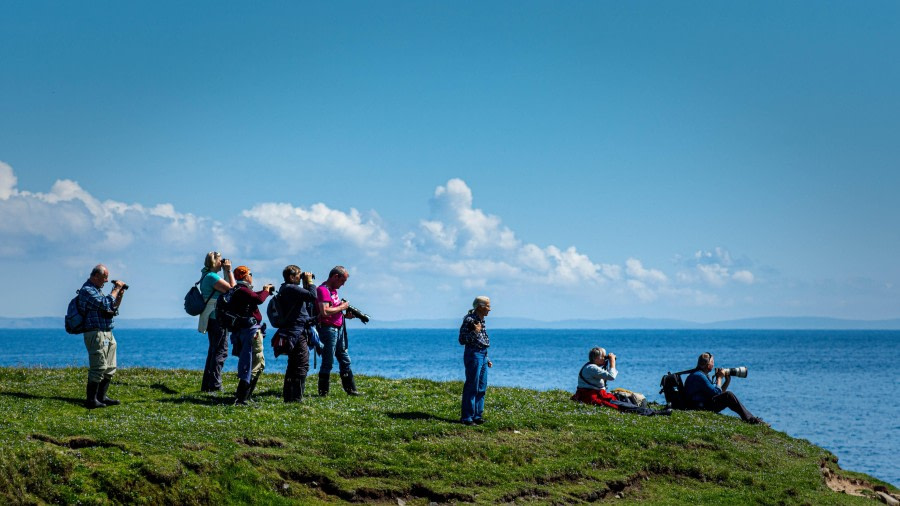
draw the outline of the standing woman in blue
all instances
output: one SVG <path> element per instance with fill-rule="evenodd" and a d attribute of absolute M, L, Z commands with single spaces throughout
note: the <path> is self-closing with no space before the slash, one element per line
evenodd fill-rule
<path fill-rule="evenodd" d="M 466 425 L 483 424 L 484 399 L 487 385 L 487 368 L 492 367 L 492 363 L 487 357 L 488 349 L 490 343 L 485 324 L 485 318 L 491 310 L 490 299 L 485 296 L 478 296 L 473 302 L 473 307 L 464 318 L 459 333 L 459 343 L 465 346 L 464 355 L 464 362 L 466 379 L 463 389 L 461 407 L 461 422 Z"/>

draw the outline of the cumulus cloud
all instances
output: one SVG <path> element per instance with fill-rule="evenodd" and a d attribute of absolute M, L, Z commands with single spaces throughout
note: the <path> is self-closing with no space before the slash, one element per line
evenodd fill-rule
<path fill-rule="evenodd" d="M 11 166 L 1 161 L 0 162 L 0 200 L 6 200 L 16 193 L 17 179 L 13 171 Z"/>
<path fill-rule="evenodd" d="M 377 222 L 377 215 L 365 220 L 357 210 L 352 208 L 347 212 L 332 209 L 321 203 L 314 204 L 308 208 L 298 207 L 284 203 L 262 203 L 242 212 L 243 216 L 252 220 L 271 231 L 289 247 L 291 252 L 298 252 L 311 249 L 326 243 L 341 241 L 350 243 L 360 248 L 382 248 L 388 244 L 389 236 Z"/>
<path fill-rule="evenodd" d="M 70 179 L 57 180 L 46 194 L 21 190 L 12 167 L 0 161 L 0 233 L 5 240 L 0 245 L 0 258 L 33 259 L 42 255 L 50 262 L 86 264 L 84 259 L 110 258 L 140 266 L 152 276 L 153 268 L 145 265 L 176 265 L 185 272 L 192 271 L 207 250 L 215 249 L 252 264 L 257 272 L 279 273 L 286 260 L 291 261 L 301 252 L 303 262 L 326 263 L 339 259 L 352 270 L 370 271 L 366 278 L 359 278 L 355 289 L 368 289 L 362 279 L 401 279 L 406 292 L 422 299 L 439 292 L 442 298 L 464 291 L 467 298 L 474 291 L 519 295 L 534 292 L 534 287 L 560 287 L 560 294 L 571 293 L 574 300 L 598 300 L 647 304 L 667 300 L 676 305 L 722 305 L 716 291 L 729 283 L 754 284 L 754 274 L 722 248 L 694 253 L 672 276 L 633 257 L 621 263 L 601 261 L 571 245 L 535 244 L 522 240 L 498 217 L 476 206 L 473 192 L 462 179 L 451 179 L 436 188 L 430 199 L 430 213 L 410 229 L 391 237 L 375 211 L 339 210 L 318 202 L 304 206 L 288 203 L 259 203 L 218 220 L 179 211 L 171 203 L 148 205 L 99 199 Z M 383 298 L 384 286 L 372 286 L 370 292 Z"/>
<path fill-rule="evenodd" d="M 717 247 L 712 250 L 699 250 L 683 263 L 685 269 L 676 274 L 679 281 L 688 284 L 702 283 L 715 288 L 723 287 L 732 281 L 747 285 L 755 284 L 755 275 L 748 269 L 742 268 L 744 263 L 735 261 L 729 251 L 721 247 Z"/>
<path fill-rule="evenodd" d="M 431 200 L 431 217 L 420 221 L 418 230 L 404 235 L 404 249 L 407 257 L 426 256 L 428 261 L 416 265 L 463 277 L 503 276 L 505 280 L 526 281 L 541 279 L 547 282 L 560 282 L 569 284 L 598 283 L 619 279 L 622 269 L 618 266 L 595 262 L 572 246 L 563 249 L 553 245 L 541 246 L 519 240 L 513 231 L 503 224 L 500 218 L 475 207 L 472 191 L 462 179 L 454 178 L 436 188 Z M 404 260 L 404 265 L 410 265 L 409 260 Z"/>

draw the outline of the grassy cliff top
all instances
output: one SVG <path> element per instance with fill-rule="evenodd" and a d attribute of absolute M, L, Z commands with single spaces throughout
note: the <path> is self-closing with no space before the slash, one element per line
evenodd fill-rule
<path fill-rule="evenodd" d="M 308 396 L 302 404 L 284 404 L 281 399 L 281 374 L 264 374 L 250 407 L 230 406 L 235 377 L 228 374 L 225 395 L 200 394 L 201 371 L 120 369 L 109 392 L 123 405 L 90 411 L 82 408 L 86 370 L 0 368 L 0 503 L 291 504 L 366 502 L 399 504 L 458 503 L 571 503 L 609 501 L 667 504 L 873 504 L 872 498 L 898 489 L 865 475 L 840 470 L 830 452 L 766 427 L 745 425 L 735 418 L 700 412 L 676 412 L 672 417 L 641 417 L 572 402 L 567 392 L 488 387 L 484 426 L 469 427 L 458 424 L 461 383 L 357 377 L 363 397 L 348 397 L 333 383 L 330 397 Z M 860 484 L 866 497 L 837 493 L 826 485 L 826 479 Z"/>

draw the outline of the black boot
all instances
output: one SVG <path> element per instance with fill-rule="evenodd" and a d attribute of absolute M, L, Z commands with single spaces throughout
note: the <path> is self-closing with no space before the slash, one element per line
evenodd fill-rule
<path fill-rule="evenodd" d="M 250 383 L 243 380 L 239 380 L 239 384 L 236 391 L 234 405 L 247 405 L 247 400 L 249 395 Z"/>
<path fill-rule="evenodd" d="M 284 380 L 283 389 L 283 399 L 285 403 L 292 402 L 294 397 L 295 382 L 295 378 L 289 376 L 285 376 Z"/>
<path fill-rule="evenodd" d="M 103 408 L 107 405 L 96 400 L 98 388 L 100 384 L 95 382 L 88 381 L 87 385 L 86 394 L 86 399 L 84 405 L 87 409 Z"/>
<path fill-rule="evenodd" d="M 305 388 L 306 376 L 302 376 L 295 378 L 295 390 L 296 398 L 297 402 L 303 402 L 303 398 L 305 393 Z"/>
<path fill-rule="evenodd" d="M 256 388 L 257 382 L 262 373 L 263 372 L 259 372 L 252 377 L 249 386 L 247 393 L 247 402 L 254 402 L 251 396 L 252 396 L 253 392 Z"/>
<path fill-rule="evenodd" d="M 323 397 L 328 395 L 330 387 L 330 374 L 324 374 L 320 373 L 318 376 L 318 388 L 319 396 Z"/>
<path fill-rule="evenodd" d="M 352 371 L 348 371 L 341 374 L 342 387 L 348 395 L 355 396 L 361 395 L 356 388 L 354 379 Z"/>
<path fill-rule="evenodd" d="M 107 406 L 118 405 L 121 403 L 117 400 L 110 398 L 106 395 L 108 390 L 111 378 L 104 378 L 99 384 L 96 396 L 97 400 Z"/>

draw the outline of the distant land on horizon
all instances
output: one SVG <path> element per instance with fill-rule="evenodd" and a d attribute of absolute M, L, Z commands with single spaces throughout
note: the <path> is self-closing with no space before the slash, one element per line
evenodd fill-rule
<path fill-rule="evenodd" d="M 605 330 L 626 329 L 669 330 L 699 329 L 722 330 L 765 329 L 786 330 L 900 330 L 900 319 L 878 320 L 861 320 L 819 317 L 763 317 L 727 320 L 705 323 L 673 319 L 633 318 L 598 319 L 570 319 L 554 321 L 544 321 L 526 318 L 508 317 L 490 317 L 489 327 L 495 329 L 593 329 Z M 458 328 L 459 318 L 442 318 L 444 319 L 372 320 L 366 326 L 356 322 L 351 323 L 352 328 L 393 329 L 443 329 Z M 155 318 L 139 319 L 117 318 L 115 322 L 118 329 L 196 329 L 197 317 L 181 317 L 177 318 Z M 22 318 L 0 317 L 0 329 L 63 329 L 63 317 L 32 317 Z"/>

